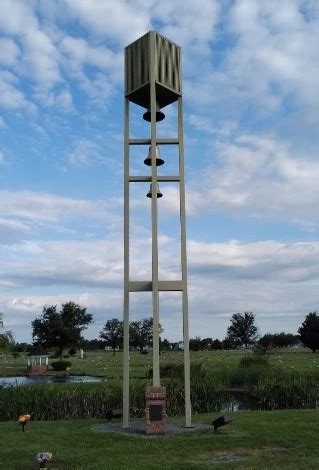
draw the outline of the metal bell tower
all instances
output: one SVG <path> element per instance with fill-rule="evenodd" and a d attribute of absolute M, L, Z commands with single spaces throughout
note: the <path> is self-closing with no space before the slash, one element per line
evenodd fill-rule
<path fill-rule="evenodd" d="M 124 310 L 123 314 L 124 332 L 123 387 L 123 428 L 129 427 L 129 298 L 131 292 L 152 291 L 153 339 L 153 386 L 160 387 L 159 344 L 159 291 L 180 291 L 182 295 L 184 358 L 185 403 L 185 427 L 191 427 L 190 376 L 189 341 L 187 274 L 185 211 L 184 161 L 183 126 L 183 111 L 181 77 L 181 48 L 155 31 L 151 31 L 146 34 L 125 48 L 125 93 L 124 116 Z M 150 190 L 147 196 L 151 198 L 152 242 L 152 279 L 143 281 L 130 280 L 129 269 L 129 193 L 130 183 L 147 182 L 151 183 Z M 158 182 L 179 182 L 180 208 L 181 275 L 178 281 L 159 280 L 158 271 L 158 202 L 159 193 L 158 187 Z M 150 138 L 136 139 L 130 138 L 129 123 L 129 111 L 131 102 L 146 108 L 143 118 L 150 123 Z M 171 104 L 178 101 L 178 134 L 176 138 L 157 138 L 157 123 L 166 117 L 160 109 Z M 159 176 L 156 167 L 164 163 L 159 157 L 158 147 L 162 145 L 173 145 L 178 146 L 179 161 L 179 174 L 172 176 Z M 145 164 L 151 166 L 151 176 L 130 176 L 130 147 L 135 145 L 149 146 L 149 158 L 145 160 Z"/>

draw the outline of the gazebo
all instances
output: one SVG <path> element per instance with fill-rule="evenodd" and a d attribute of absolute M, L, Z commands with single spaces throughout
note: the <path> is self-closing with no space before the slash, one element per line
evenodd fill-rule
<path fill-rule="evenodd" d="M 29 354 L 27 360 L 27 369 L 26 371 L 27 375 L 39 375 L 46 374 L 48 367 L 48 355 L 44 347 L 39 344 L 34 344 Z"/>
<path fill-rule="evenodd" d="M 30 375 L 38 375 L 45 374 L 47 371 L 49 367 L 49 356 L 45 354 L 39 354 L 41 355 L 29 356 L 28 355 L 27 374 Z"/>

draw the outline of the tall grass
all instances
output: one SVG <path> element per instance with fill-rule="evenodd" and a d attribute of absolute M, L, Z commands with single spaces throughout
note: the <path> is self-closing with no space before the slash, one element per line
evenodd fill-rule
<path fill-rule="evenodd" d="M 247 398 L 252 397 L 256 400 L 260 409 L 301 408 L 310 408 L 316 406 L 316 402 L 319 398 L 319 382 L 317 374 L 303 373 L 287 368 L 272 366 L 262 361 L 245 361 L 236 367 L 231 367 L 223 370 L 207 365 L 196 364 L 191 366 L 191 397 L 193 412 L 198 413 L 219 411 L 227 405 L 231 398 L 231 394 L 234 389 L 242 390 Z M 59 384 L 41 384 L 25 386 L 5 387 L 0 388 L 0 421 L 16 419 L 21 413 L 31 413 L 34 420 L 55 420 L 104 419 L 109 408 L 122 408 L 122 391 L 121 382 L 110 381 L 105 383 Z M 167 365 L 161 368 L 162 384 L 167 388 L 167 411 L 169 416 L 180 415 L 184 413 L 184 372 L 182 363 L 174 365 Z M 146 386 L 151 384 L 151 373 L 148 379 L 131 380 L 130 389 L 130 403 L 132 416 L 144 416 L 144 395 Z"/>

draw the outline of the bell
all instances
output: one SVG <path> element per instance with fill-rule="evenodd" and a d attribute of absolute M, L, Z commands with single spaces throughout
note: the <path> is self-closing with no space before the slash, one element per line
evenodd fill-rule
<path fill-rule="evenodd" d="M 160 157 L 159 147 L 157 145 L 156 148 L 156 166 L 159 166 L 164 164 L 164 160 L 161 158 Z M 144 164 L 148 166 L 150 166 L 152 165 L 151 152 L 151 147 L 150 145 L 149 150 L 148 157 L 144 160 Z"/>
<path fill-rule="evenodd" d="M 162 121 L 165 117 L 165 115 L 160 109 L 158 102 L 156 102 L 156 122 Z M 143 115 L 143 119 L 149 122 L 151 122 L 151 110 L 149 107 L 148 109 Z"/>
<path fill-rule="evenodd" d="M 161 198 L 163 195 L 160 191 L 158 182 L 157 185 L 157 198 Z M 152 182 L 150 185 L 150 189 L 146 196 L 149 198 L 152 198 Z"/>

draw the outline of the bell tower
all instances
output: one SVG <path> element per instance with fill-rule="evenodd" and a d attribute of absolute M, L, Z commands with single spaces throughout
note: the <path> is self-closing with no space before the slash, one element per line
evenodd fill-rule
<path fill-rule="evenodd" d="M 184 157 L 183 128 L 183 109 L 181 75 L 181 48 L 155 31 L 150 31 L 125 48 L 125 92 L 124 115 L 124 308 L 123 313 L 124 335 L 123 382 L 123 428 L 129 427 L 129 305 L 130 293 L 152 291 L 153 341 L 153 389 L 160 386 L 159 343 L 159 291 L 180 291 L 182 296 L 184 359 L 185 409 L 185 427 L 191 427 L 190 376 L 189 339 L 186 243 L 185 210 Z M 152 278 L 144 281 L 135 281 L 130 279 L 129 270 L 129 241 L 130 237 L 129 222 L 129 213 L 130 183 L 150 182 L 150 189 L 147 195 L 151 200 L 152 254 Z M 181 267 L 179 280 L 159 280 L 158 269 L 158 203 L 158 199 L 166 195 L 161 193 L 158 184 L 163 182 L 177 182 L 179 186 Z M 162 109 L 177 101 L 178 107 L 178 129 L 177 136 L 173 138 L 157 138 L 157 123 L 166 117 Z M 140 139 L 130 138 L 129 115 L 131 102 L 146 109 L 142 118 L 150 123 L 150 136 Z M 171 176 L 159 176 L 156 168 L 165 163 L 160 156 L 160 148 L 163 144 L 178 146 L 179 168 L 178 174 Z M 130 176 L 130 148 L 135 145 L 148 147 L 149 152 L 144 164 L 151 167 L 151 176 Z"/>

